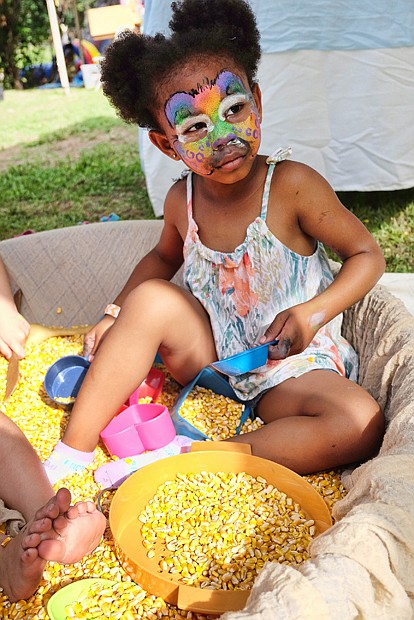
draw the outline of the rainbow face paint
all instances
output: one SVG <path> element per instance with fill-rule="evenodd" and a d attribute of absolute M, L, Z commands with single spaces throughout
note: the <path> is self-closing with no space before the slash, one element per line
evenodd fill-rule
<path fill-rule="evenodd" d="M 260 144 L 260 117 L 251 91 L 246 89 L 240 77 L 229 71 L 221 71 L 213 81 L 205 85 L 197 85 L 197 89 L 190 92 L 177 92 L 169 98 L 165 105 L 165 114 L 170 126 L 176 134 L 174 141 L 175 149 L 189 168 L 201 175 L 208 175 L 233 158 L 256 155 Z"/>

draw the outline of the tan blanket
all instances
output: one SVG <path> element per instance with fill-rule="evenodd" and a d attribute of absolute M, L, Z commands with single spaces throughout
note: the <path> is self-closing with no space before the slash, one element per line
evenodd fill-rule
<path fill-rule="evenodd" d="M 362 618 L 366 620 L 401 620 L 414 618 L 414 320 L 405 307 L 382 287 L 378 286 L 344 315 L 344 334 L 358 350 L 360 361 L 360 383 L 380 402 L 387 419 L 386 435 L 379 456 L 343 476 L 349 491 L 347 497 L 335 506 L 336 525 L 314 541 L 311 549 L 312 559 L 296 569 L 275 564 L 267 564 L 256 581 L 245 610 L 222 615 L 223 620 L 262 619 L 310 620 Z M 141 222 L 102 223 L 37 234 L 0 243 L 0 250 L 15 286 L 23 290 L 23 313 L 31 322 L 67 326 L 94 322 L 122 287 L 134 264 L 154 243 L 159 234 L 161 222 Z"/>

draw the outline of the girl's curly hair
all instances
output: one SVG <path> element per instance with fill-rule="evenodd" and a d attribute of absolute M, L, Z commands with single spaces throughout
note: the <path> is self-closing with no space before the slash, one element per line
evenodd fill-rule
<path fill-rule="evenodd" d="M 159 34 L 152 36 L 137 34 L 131 31 L 125 31 L 108 47 L 102 64 L 101 79 L 104 92 L 121 117 L 127 122 L 153 129 L 158 127 L 154 112 L 157 100 L 157 86 L 190 57 L 215 56 L 232 59 L 236 65 L 244 70 L 251 86 L 254 82 L 261 54 L 260 45 L 260 37 L 254 14 L 246 0 L 180 0 L 172 3 L 173 16 L 169 24 L 172 32 L 170 37 Z"/>

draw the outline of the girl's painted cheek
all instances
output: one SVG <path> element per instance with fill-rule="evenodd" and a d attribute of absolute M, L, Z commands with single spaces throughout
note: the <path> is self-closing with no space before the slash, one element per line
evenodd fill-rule
<path fill-rule="evenodd" d="M 181 158 L 191 170 L 197 173 L 205 175 L 210 174 L 213 168 L 210 162 L 213 154 L 213 150 L 211 146 L 211 143 L 207 137 L 199 141 L 186 144 L 182 144 L 178 140 L 174 143 L 175 147 Z"/>

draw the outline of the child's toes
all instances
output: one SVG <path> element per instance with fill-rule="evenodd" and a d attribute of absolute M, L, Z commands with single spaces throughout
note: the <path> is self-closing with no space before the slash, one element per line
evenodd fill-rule
<path fill-rule="evenodd" d="M 41 537 L 40 533 L 34 532 L 36 533 L 29 533 L 22 538 L 21 543 L 23 549 L 28 550 L 35 548 L 39 545 L 41 541 Z"/>

